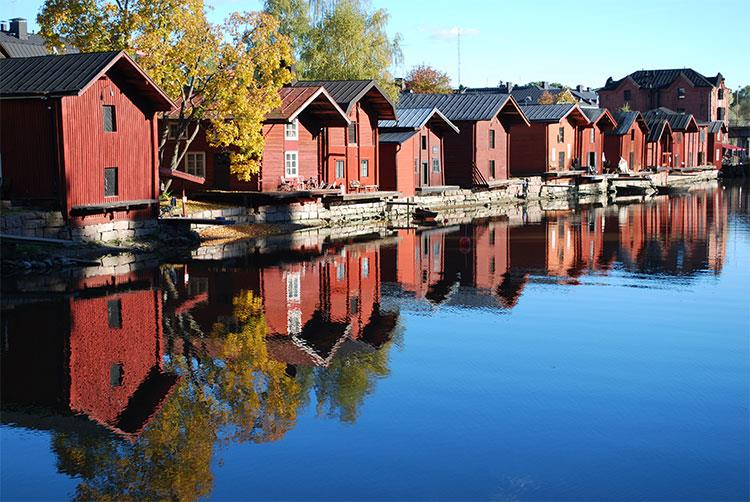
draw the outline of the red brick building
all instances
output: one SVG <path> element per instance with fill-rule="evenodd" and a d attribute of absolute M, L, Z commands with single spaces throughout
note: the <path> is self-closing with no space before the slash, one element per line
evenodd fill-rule
<path fill-rule="evenodd" d="M 459 129 L 459 133 L 447 135 L 444 139 L 445 153 L 445 184 L 463 187 L 486 186 L 508 179 L 511 154 L 510 143 L 510 132 L 527 128 L 529 123 L 522 110 L 511 96 L 506 94 L 421 94 L 403 93 L 399 102 L 399 109 L 428 108 L 437 108 Z"/>
<path fill-rule="evenodd" d="M 269 114 L 263 126 L 265 145 L 259 173 L 253 175 L 250 181 L 241 181 L 231 173 L 227 152 L 210 146 L 206 138 L 206 128 L 211 126 L 207 120 L 190 146 L 177 172 L 162 168 L 161 176 L 173 179 L 172 189 L 190 191 L 207 189 L 249 191 L 277 191 L 284 185 L 290 189 L 297 189 L 307 186 L 318 185 L 325 165 L 324 142 L 326 127 L 345 127 L 350 124 L 345 113 L 322 86 L 296 87 L 287 86 L 280 90 L 281 106 Z M 170 143 L 170 148 L 174 143 L 174 138 Z"/>
<path fill-rule="evenodd" d="M 581 160 L 581 165 L 588 167 L 589 172 L 599 174 L 603 173 L 605 138 L 605 134 L 615 129 L 617 123 L 612 115 L 607 109 L 599 108 L 581 108 L 588 119 L 590 123 L 581 130 L 581 136 L 580 140 L 581 150 L 579 157 Z"/>
<path fill-rule="evenodd" d="M 398 120 L 383 121 L 379 122 L 380 136 L 379 140 L 381 189 L 400 192 L 404 196 L 411 196 L 430 187 L 439 187 L 445 184 L 444 166 L 445 162 L 444 136 L 459 134 L 459 129 L 436 108 L 397 109 Z"/>
<path fill-rule="evenodd" d="M 617 166 L 620 159 L 624 159 L 628 164 L 628 169 L 633 172 L 637 172 L 650 165 L 647 156 L 647 139 L 649 131 L 648 125 L 640 112 L 636 111 L 618 112 L 613 115 L 618 125 L 615 129 L 605 134 L 604 141 L 604 153 L 610 166 Z"/>
<path fill-rule="evenodd" d="M 599 90 L 600 106 L 614 110 L 618 110 L 627 103 L 631 109 L 643 112 L 660 107 L 666 107 L 676 111 L 694 115 L 697 120 L 703 121 L 728 120 L 727 114 L 730 90 L 724 85 L 724 78 L 720 73 L 713 77 L 707 77 L 691 69 L 653 70 L 643 70 L 637 71 L 619 80 L 608 79 L 604 87 Z"/>
<path fill-rule="evenodd" d="M 123 51 L 0 59 L 0 153 L 2 157 L 3 197 L 16 202 L 59 209 L 66 219 L 79 226 L 112 220 L 145 218 L 156 216 L 159 192 L 156 112 L 171 110 L 173 103 Z"/>
<path fill-rule="evenodd" d="M 521 107 L 531 124 L 530 128 L 515 128 L 510 138 L 511 152 L 510 158 L 511 172 L 512 176 L 521 176 L 536 175 L 551 171 L 567 171 L 581 165 L 581 159 L 583 132 L 591 123 L 577 104 L 552 104 L 550 105 L 530 105 Z"/>

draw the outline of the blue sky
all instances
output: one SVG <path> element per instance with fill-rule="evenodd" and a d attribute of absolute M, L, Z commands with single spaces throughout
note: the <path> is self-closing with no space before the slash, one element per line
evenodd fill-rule
<path fill-rule="evenodd" d="M 626 2 L 606 0 L 577 0 L 566 2 L 547 0 L 371 0 L 374 7 L 387 9 L 391 16 L 389 32 L 402 34 L 404 64 L 394 69 L 394 75 L 402 75 L 415 64 L 429 64 L 447 72 L 455 85 L 457 81 L 457 51 L 456 30 L 461 29 L 461 83 L 471 86 L 496 85 L 500 80 L 521 83 L 537 80 L 558 81 L 568 85 L 602 86 L 609 75 L 618 78 L 638 69 L 691 67 L 706 75 L 723 74 L 731 88 L 750 84 L 750 44 L 743 29 L 732 28 L 750 18 L 750 2 L 746 0 L 726 0 L 719 3 L 703 0 L 630 0 Z M 23 17 L 34 20 L 42 0 L 0 0 L 0 12 L 4 18 Z M 262 0 L 206 0 L 213 8 L 211 19 L 219 23 L 231 11 L 260 9 Z"/>

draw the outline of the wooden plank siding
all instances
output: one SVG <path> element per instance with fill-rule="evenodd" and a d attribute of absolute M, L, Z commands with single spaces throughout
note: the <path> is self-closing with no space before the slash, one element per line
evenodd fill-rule
<path fill-rule="evenodd" d="M 157 183 L 153 136 L 155 116 L 153 112 L 146 114 L 114 80 L 104 75 L 80 96 L 66 96 L 61 98 L 63 164 L 65 168 L 66 202 L 66 213 L 74 205 L 99 204 L 132 200 L 157 199 L 159 192 Z M 127 212 L 119 210 L 108 216 L 98 215 L 72 218 L 75 223 L 85 224 L 96 223 L 113 219 L 126 219 L 155 215 L 155 208 Z M 109 197 L 104 196 L 104 168 L 113 167 L 118 168 L 117 195 Z M 104 132 L 102 106 L 111 105 L 115 107 L 116 132 Z"/>
<path fill-rule="evenodd" d="M 511 138 L 510 163 L 512 176 L 521 176 L 539 174 L 548 171 L 561 171 L 573 169 L 573 160 L 580 157 L 580 138 L 582 129 L 577 127 L 566 117 L 559 122 L 549 123 L 533 123 L 527 128 L 514 128 Z M 564 129 L 563 142 L 557 141 L 560 128 Z M 559 157 L 560 152 L 565 153 L 565 162 L 560 166 Z"/>

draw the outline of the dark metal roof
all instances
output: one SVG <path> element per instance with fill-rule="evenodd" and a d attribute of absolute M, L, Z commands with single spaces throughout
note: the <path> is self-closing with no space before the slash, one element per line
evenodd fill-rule
<path fill-rule="evenodd" d="M 605 109 L 597 108 L 581 108 L 582 111 L 586 116 L 590 122 L 594 123 L 605 113 Z"/>
<path fill-rule="evenodd" d="M 44 39 L 40 35 L 33 33 L 29 33 L 26 39 L 21 39 L 9 33 L 0 32 L 0 57 L 14 58 L 19 57 L 31 57 L 48 55 L 49 53 L 46 47 Z M 65 46 L 65 53 L 74 53 L 79 52 L 71 47 Z"/>
<path fill-rule="evenodd" d="M 645 119 L 648 126 L 649 130 L 647 138 L 647 142 L 657 142 L 661 137 L 666 129 L 671 131 L 669 123 L 665 118 L 661 117 L 653 117 Z"/>
<path fill-rule="evenodd" d="M 125 53 L 121 52 L 103 52 L 0 59 L 0 98 L 17 97 L 80 95 L 94 80 L 114 67 L 136 91 L 156 105 L 156 110 L 169 110 L 174 104 Z"/>
<path fill-rule="evenodd" d="M 711 134 L 716 134 L 723 130 L 726 130 L 726 125 L 724 121 L 710 121 L 712 122 L 708 122 L 708 132 Z"/>
<path fill-rule="evenodd" d="M 646 131 L 644 132 L 648 132 L 648 126 L 640 112 L 634 111 L 624 112 L 620 111 L 615 113 L 613 116 L 617 123 L 616 129 L 607 133 L 609 135 L 626 135 L 631 128 L 634 122 L 638 121 Z"/>
<path fill-rule="evenodd" d="M 382 129 L 387 129 L 391 128 L 398 129 L 409 129 L 418 130 L 425 126 L 435 116 L 451 129 L 457 133 L 460 131 L 438 108 L 399 108 L 396 110 L 397 120 L 385 120 L 379 121 L 378 127 Z"/>
<path fill-rule="evenodd" d="M 586 115 L 581 112 L 582 109 L 576 104 L 551 104 L 547 105 L 522 105 L 522 109 L 526 115 L 530 122 L 558 122 L 570 114 L 576 108 L 581 114 L 584 120 L 588 121 Z"/>
<path fill-rule="evenodd" d="M 689 132 L 692 123 L 697 130 L 697 123 L 691 114 L 675 112 L 665 107 L 661 107 L 647 111 L 644 116 L 647 120 L 653 118 L 663 118 L 668 121 L 672 130 L 683 131 Z"/>
<path fill-rule="evenodd" d="M 421 94 L 403 93 L 399 102 L 399 109 L 416 108 L 438 108 L 450 121 L 469 121 L 490 120 L 496 116 L 511 97 L 506 94 Z"/>
<path fill-rule="evenodd" d="M 617 81 L 609 79 L 603 89 L 608 90 L 616 89 L 622 81 L 629 77 L 641 88 L 652 89 L 658 89 L 670 86 L 682 73 L 695 87 L 710 87 L 719 85 L 723 78 L 720 73 L 715 77 L 707 77 L 692 69 L 688 68 L 682 69 L 641 70 L 639 70 Z"/>
<path fill-rule="evenodd" d="M 538 86 L 528 86 L 518 86 L 512 87 L 510 93 L 519 104 L 539 104 L 539 98 L 543 95 L 546 90 L 553 98 L 565 90 L 564 88 L 554 87 L 543 88 Z M 567 90 L 583 105 L 594 105 L 598 104 L 598 93 L 594 90 L 571 88 Z M 495 87 L 467 88 L 463 90 L 464 93 L 477 94 L 509 94 L 507 85 L 500 85 Z"/>
<path fill-rule="evenodd" d="M 281 106 L 269 113 L 266 117 L 266 121 L 275 121 L 290 122 L 294 120 L 301 114 L 306 111 L 317 117 L 321 124 L 327 126 L 347 126 L 350 122 L 345 113 L 323 87 L 296 87 L 286 86 L 278 91 L 282 102 Z"/>
<path fill-rule="evenodd" d="M 378 139 L 379 143 L 388 144 L 390 143 L 401 144 L 418 133 L 418 130 L 409 130 L 407 131 L 383 131 L 379 133 L 379 137 Z"/>
<path fill-rule="evenodd" d="M 293 87 L 324 87 L 331 96 L 346 113 L 349 113 L 354 105 L 365 96 L 369 96 L 375 99 L 380 106 L 379 113 L 385 118 L 395 118 L 395 107 L 388 96 L 380 89 L 374 80 L 319 80 L 315 81 L 298 81 L 292 84 Z"/>

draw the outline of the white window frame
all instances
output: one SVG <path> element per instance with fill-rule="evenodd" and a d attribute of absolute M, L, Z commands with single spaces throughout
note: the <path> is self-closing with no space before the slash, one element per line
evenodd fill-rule
<path fill-rule="evenodd" d="M 360 177 L 369 177 L 369 159 L 361 159 L 360 162 Z"/>
<path fill-rule="evenodd" d="M 369 276 L 369 261 L 368 257 L 363 257 L 361 263 L 361 269 L 363 278 L 368 278 Z"/>
<path fill-rule="evenodd" d="M 301 334 L 302 326 L 302 311 L 298 308 L 288 309 L 287 318 L 287 330 L 289 334 L 293 336 Z"/>
<path fill-rule="evenodd" d="M 340 159 L 336 159 L 334 162 L 335 174 L 335 178 L 338 179 L 342 179 L 346 177 L 346 164 L 344 160 Z M 339 164 L 341 167 L 341 173 L 338 172 Z"/>
<path fill-rule="evenodd" d="M 299 158 L 298 151 L 285 151 L 284 158 L 284 174 L 285 178 L 295 178 L 299 177 Z"/>
<path fill-rule="evenodd" d="M 206 157 L 205 152 L 199 151 L 189 152 L 186 153 L 184 161 L 184 172 L 198 177 L 205 178 L 206 172 Z"/>
<path fill-rule="evenodd" d="M 301 274 L 298 272 L 290 272 L 286 274 L 286 290 L 287 302 L 299 303 L 301 299 Z"/>
<path fill-rule="evenodd" d="M 290 140 L 299 140 L 299 121 L 295 118 L 292 122 L 285 124 L 285 139 Z"/>

